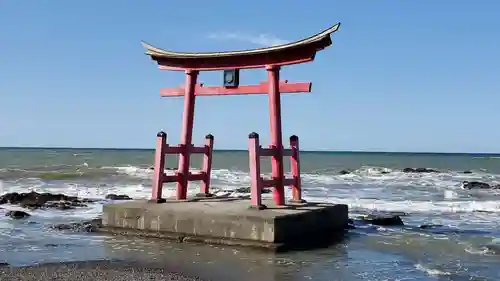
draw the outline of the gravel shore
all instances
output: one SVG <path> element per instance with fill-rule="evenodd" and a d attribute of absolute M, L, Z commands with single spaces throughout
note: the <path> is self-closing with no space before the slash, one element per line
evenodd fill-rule
<path fill-rule="evenodd" d="M 184 274 L 169 272 L 164 269 L 153 267 L 146 267 L 137 263 L 110 261 L 87 261 L 83 262 L 55 263 L 23 267 L 10 267 L 8 266 L 0 267 L 0 280 L 4 281 L 35 280 L 71 280 L 86 281 L 84 280 L 102 281 L 135 280 L 133 281 L 152 280 L 165 280 L 188 281 L 202 281 L 202 279 L 182 275 Z"/>

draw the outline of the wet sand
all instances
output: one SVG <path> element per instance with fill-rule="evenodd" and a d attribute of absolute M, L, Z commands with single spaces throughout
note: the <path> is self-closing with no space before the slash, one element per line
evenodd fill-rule
<path fill-rule="evenodd" d="M 139 263 L 112 261 L 86 261 L 82 262 L 54 263 L 23 267 L 10 267 L 8 266 L 0 267 L 0 276 L 2 281 L 35 280 L 77 280 L 81 281 L 90 280 L 96 281 L 125 280 L 132 280 L 136 281 L 147 280 L 165 280 L 188 281 L 201 281 L 202 279 L 194 277 L 189 277 L 179 273 L 171 272 L 168 269 L 156 267 L 148 267 Z"/>

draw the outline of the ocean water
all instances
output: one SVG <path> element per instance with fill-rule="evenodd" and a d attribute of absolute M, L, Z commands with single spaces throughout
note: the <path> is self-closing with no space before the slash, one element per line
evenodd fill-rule
<path fill-rule="evenodd" d="M 466 180 L 500 184 L 500 156 L 492 155 L 394 153 L 357 153 L 303 152 L 301 156 L 305 200 L 349 204 L 353 219 L 359 214 L 375 211 L 406 212 L 404 227 L 383 227 L 360 225 L 349 232 L 345 241 L 326 249 L 277 255 L 224 247 L 183 245 L 160 240 L 55 231 L 48 227 L 53 224 L 80 221 L 99 217 L 104 203 L 112 203 L 103 199 L 108 193 L 125 194 L 137 199 L 150 198 L 153 154 L 150 150 L 38 149 L 2 148 L 0 152 L 0 193 L 31 191 L 61 193 L 100 200 L 85 207 L 74 210 L 25 210 L 33 216 L 23 220 L 13 220 L 3 215 L 6 211 L 23 209 L 14 205 L 2 205 L 0 211 L 0 261 L 16 265 L 52 262 L 103 259 L 128 259 L 160 264 L 175 270 L 191 272 L 204 277 L 221 280 L 308 280 L 495 280 L 500 277 L 500 255 L 485 247 L 500 238 L 500 190 L 464 190 L 461 183 Z M 220 194 L 241 195 L 234 192 L 236 188 L 249 186 L 247 153 L 240 151 L 217 151 L 214 155 L 212 186 Z M 407 167 L 421 167 L 437 169 L 440 173 L 402 173 L 402 169 Z M 167 158 L 167 167 L 176 167 L 176 158 Z M 192 167 L 201 166 L 201 159 L 193 156 Z M 199 187 L 196 183 L 191 183 L 189 192 L 196 193 Z M 425 224 L 434 224 L 443 226 L 427 229 L 419 228 Z M 173 185 L 165 185 L 166 194 L 174 192 Z M 270 163 L 263 161 L 263 171 L 270 171 Z M 351 174 L 341 175 L 340 170 L 352 170 Z"/>

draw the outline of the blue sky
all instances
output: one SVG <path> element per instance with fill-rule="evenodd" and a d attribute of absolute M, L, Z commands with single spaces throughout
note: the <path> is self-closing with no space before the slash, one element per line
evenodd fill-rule
<path fill-rule="evenodd" d="M 467 152 L 500 152 L 500 17 L 500 0 L 467 1 L 457 0 L 387 1 L 302 1 L 296 0 L 268 1 L 134 1 L 130 0 L 52 1 L 5 0 L 0 2 L 0 146 L 51 146 L 151 148 L 157 131 L 164 129 L 173 144 L 179 141 L 183 98 L 160 98 L 159 88 L 179 86 L 183 81 L 183 73 L 160 71 L 144 53 L 139 41 L 144 40 L 156 46 L 177 51 L 203 51 L 251 48 L 300 39 L 315 33 L 337 22 L 342 22 L 341 30 L 332 36 L 333 45 L 319 53 L 314 62 L 285 68 L 282 72 L 282 79 L 313 82 L 313 92 L 309 94 L 289 94 L 282 97 L 284 135 L 299 134 L 303 149 L 392 151 Z M 216 148 L 246 148 L 248 132 L 259 131 L 264 143 L 268 143 L 269 125 L 267 96 L 206 97 L 197 98 L 194 141 L 201 143 L 206 132 L 215 135 Z M 257 83 L 266 76 L 264 69 L 241 72 L 241 83 Z M 199 79 L 206 84 L 220 85 L 222 78 L 221 72 L 203 72 Z"/>

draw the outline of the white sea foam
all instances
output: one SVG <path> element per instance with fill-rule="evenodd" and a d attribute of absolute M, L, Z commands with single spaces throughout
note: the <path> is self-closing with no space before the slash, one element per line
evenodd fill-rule
<path fill-rule="evenodd" d="M 431 269 L 421 264 L 417 264 L 416 263 L 415 268 L 428 274 L 428 275 L 435 276 L 447 276 L 451 275 L 451 273 L 443 271 L 436 269 Z"/>
<path fill-rule="evenodd" d="M 433 173 L 404 173 L 400 171 L 386 168 L 372 167 L 367 166 L 345 175 L 325 172 L 319 173 L 307 173 L 302 175 L 304 192 L 306 200 L 348 204 L 352 208 L 386 211 L 400 211 L 423 214 L 460 213 L 470 214 L 470 217 L 462 216 L 461 219 L 472 219 L 479 222 L 498 222 L 500 213 L 500 200 L 481 200 L 459 198 L 470 191 L 461 188 L 462 181 L 467 180 L 485 181 L 491 183 L 500 182 L 500 175 L 490 174 L 481 171 L 468 174 L 457 172 Z M 104 199 L 108 193 L 125 194 L 137 199 L 145 199 L 151 197 L 151 186 L 147 182 L 140 184 L 94 184 L 70 183 L 66 181 L 50 183 L 35 179 L 20 181 L 8 181 L 0 182 L 0 193 L 33 191 L 40 192 L 62 193 L 73 196 L 98 199 Z M 218 191 L 216 195 L 240 196 L 245 194 L 233 192 L 236 188 L 249 186 L 250 178 L 247 172 L 224 169 L 212 170 L 212 187 Z M 101 202 L 82 209 L 67 211 L 35 211 L 33 215 L 43 217 L 58 216 L 81 217 L 89 218 L 97 216 L 101 211 Z M 107 169 L 115 169 L 118 173 L 139 179 L 150 179 L 154 173 L 150 169 L 131 166 L 123 167 L 103 167 Z M 175 195 L 175 184 L 165 184 L 163 193 L 165 197 Z M 196 181 L 189 184 L 188 194 L 196 194 L 199 189 L 199 185 Z M 474 212 L 490 212 L 489 216 Z M 490 190 L 478 192 L 489 192 L 493 194 L 495 191 Z M 175 173 L 167 169 L 166 174 Z"/>
<path fill-rule="evenodd" d="M 438 201 L 434 202 L 428 201 L 395 201 L 383 200 L 361 199 L 354 198 L 351 200 L 347 200 L 343 198 L 339 198 L 329 197 L 325 198 L 309 197 L 308 199 L 312 201 L 320 201 L 339 204 L 347 204 L 351 208 L 356 208 L 372 210 L 395 212 L 420 213 L 456 213 L 479 212 L 483 212 L 500 213 L 500 201 L 445 201 Z"/>

